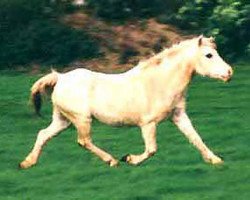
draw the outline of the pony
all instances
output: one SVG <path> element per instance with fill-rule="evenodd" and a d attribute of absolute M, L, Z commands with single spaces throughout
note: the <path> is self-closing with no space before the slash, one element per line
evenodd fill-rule
<path fill-rule="evenodd" d="M 203 141 L 193 126 L 186 112 L 186 91 L 189 84 L 195 74 L 206 76 L 228 82 L 231 78 L 233 74 L 232 68 L 221 58 L 217 52 L 215 43 L 213 38 L 209 37 L 200 36 L 185 40 L 168 48 L 146 60 L 141 62 L 132 69 L 120 74 L 106 74 L 79 68 L 65 73 L 59 73 L 54 71 L 35 82 L 31 89 L 31 96 L 37 113 L 39 113 L 41 106 L 41 97 L 46 88 L 52 88 L 52 92 L 51 97 L 53 105 L 52 123 L 46 128 L 39 131 L 33 148 L 26 158 L 18 165 L 22 168 L 28 168 L 36 164 L 44 146 L 50 139 L 69 127 L 71 123 L 77 128 L 77 140 L 78 144 L 96 155 L 102 160 L 112 167 L 118 165 L 118 160 L 108 153 L 95 145 L 92 141 L 91 136 L 91 123 L 93 118 L 110 125 L 132 125 L 140 128 L 145 147 L 144 153 L 138 154 L 127 154 L 121 159 L 131 165 L 138 165 L 155 154 L 157 150 L 156 135 L 157 124 L 166 118 L 170 118 L 171 120 L 195 147 L 199 150 L 205 162 L 213 164 L 219 164 L 223 162 L 221 158 L 213 153 Z"/>

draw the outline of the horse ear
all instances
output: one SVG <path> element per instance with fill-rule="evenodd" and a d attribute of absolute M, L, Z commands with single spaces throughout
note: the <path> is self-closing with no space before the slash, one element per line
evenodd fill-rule
<path fill-rule="evenodd" d="M 210 42 L 213 43 L 215 42 L 215 38 L 213 37 L 209 37 Z"/>
<path fill-rule="evenodd" d="M 200 35 L 198 38 L 198 46 L 201 46 L 202 44 L 203 35 Z"/>

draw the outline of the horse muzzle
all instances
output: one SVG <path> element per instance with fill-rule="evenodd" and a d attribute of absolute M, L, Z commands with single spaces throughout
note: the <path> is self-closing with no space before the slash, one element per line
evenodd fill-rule
<path fill-rule="evenodd" d="M 221 79 L 225 82 L 230 82 L 232 78 L 232 76 L 221 76 Z"/>
<path fill-rule="evenodd" d="M 229 68 L 226 75 L 221 75 L 220 78 L 221 79 L 225 82 L 230 82 L 232 78 L 233 72 L 233 71 L 230 67 L 230 70 Z"/>

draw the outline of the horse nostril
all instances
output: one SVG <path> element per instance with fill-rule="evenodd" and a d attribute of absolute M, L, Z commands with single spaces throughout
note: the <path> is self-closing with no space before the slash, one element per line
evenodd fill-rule
<path fill-rule="evenodd" d="M 228 75 L 231 76 L 232 76 L 232 72 L 233 74 L 232 70 L 229 69 L 228 71 Z"/>

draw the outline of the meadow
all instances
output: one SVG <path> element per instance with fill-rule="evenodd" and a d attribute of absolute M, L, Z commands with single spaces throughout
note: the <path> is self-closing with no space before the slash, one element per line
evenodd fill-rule
<path fill-rule="evenodd" d="M 42 109 L 43 118 L 36 116 L 28 103 L 30 86 L 41 75 L 31 75 L 27 73 L 2 71 L 0 77 L 0 200 L 58 200 L 152 200 L 210 200 L 214 199 L 227 200 L 246 200 L 250 198 L 250 158 L 249 153 L 250 145 L 250 77 L 250 64 L 236 64 L 234 68 L 235 73 L 231 82 L 226 84 L 219 81 L 201 77 L 194 77 L 188 91 L 188 113 L 199 133 L 210 148 L 224 159 L 224 165 L 214 166 L 204 163 L 198 152 L 169 120 L 166 120 L 159 125 L 157 138 L 158 144 L 158 151 L 156 155 L 141 165 L 136 167 L 121 163 L 118 168 L 111 168 L 106 165 L 95 156 L 78 146 L 76 142 L 76 132 L 73 126 L 52 140 L 45 146 L 38 165 L 27 170 L 20 170 L 17 165 L 27 154 L 34 143 L 38 130 L 45 127 L 50 123 L 51 115 L 51 104 L 47 100 Z M 132 127 L 110 127 L 95 121 L 93 125 L 93 139 L 96 144 L 113 154 L 117 159 L 128 153 L 139 153 L 143 151 L 143 142 L 138 128 Z"/>

